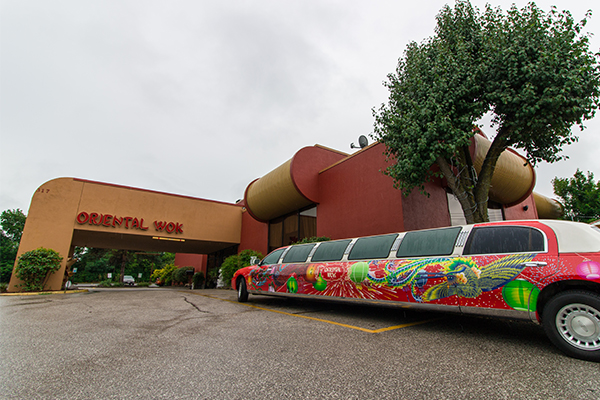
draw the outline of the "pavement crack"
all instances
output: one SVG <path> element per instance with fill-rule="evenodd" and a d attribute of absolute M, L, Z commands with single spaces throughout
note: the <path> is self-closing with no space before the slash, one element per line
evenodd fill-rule
<path fill-rule="evenodd" d="M 197 306 L 193 303 L 188 300 L 187 297 L 183 296 L 184 300 L 189 304 L 191 305 L 200 312 L 203 313 L 210 313 L 210 312 L 202 310 Z"/>

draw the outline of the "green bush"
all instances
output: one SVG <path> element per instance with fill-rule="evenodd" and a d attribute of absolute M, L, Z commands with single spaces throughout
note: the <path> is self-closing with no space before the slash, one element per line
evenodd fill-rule
<path fill-rule="evenodd" d="M 262 260 L 263 256 L 260 252 L 248 249 L 239 253 L 239 254 L 230 256 L 226 258 L 221 266 L 221 272 L 224 283 L 227 287 L 231 285 L 231 280 L 236 271 L 251 264 L 251 258 L 256 257 Z"/>
<path fill-rule="evenodd" d="M 173 273 L 172 278 L 173 283 L 188 284 L 190 279 L 191 275 L 188 274 L 188 271 L 193 271 L 195 267 L 188 266 L 184 266 L 186 267 L 181 267 L 176 269 Z"/>
<path fill-rule="evenodd" d="M 171 285 L 173 274 L 177 267 L 173 264 L 167 264 L 164 268 L 155 270 L 151 276 L 151 280 L 155 282 L 160 285 L 164 285 L 168 286 Z"/>
<path fill-rule="evenodd" d="M 111 287 L 113 286 L 112 279 L 107 279 L 98 283 L 98 287 Z"/>
<path fill-rule="evenodd" d="M 293 243 L 294 244 L 301 244 L 312 243 L 319 242 L 328 241 L 332 240 L 328 237 L 317 237 L 313 236 L 313 237 L 304 238 L 301 240 L 297 242 Z"/>
<path fill-rule="evenodd" d="M 7 292 L 8 284 L 9 283 L 0 283 L 0 293 L 3 293 Z"/>
<path fill-rule="evenodd" d="M 55 272 L 59 269 L 62 259 L 59 253 L 53 250 L 40 247 L 38 249 L 26 252 L 19 257 L 15 273 L 18 278 L 24 282 L 20 286 L 26 291 L 42 291 L 50 273 Z"/>
<path fill-rule="evenodd" d="M 205 280 L 204 272 L 200 271 L 194 274 L 192 279 L 195 290 L 196 289 L 200 288 L 203 284 Z"/>

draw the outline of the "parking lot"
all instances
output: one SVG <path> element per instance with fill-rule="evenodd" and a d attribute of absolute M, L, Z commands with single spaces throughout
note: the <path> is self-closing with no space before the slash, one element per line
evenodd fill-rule
<path fill-rule="evenodd" d="M 566 358 L 547 340 L 541 327 L 528 323 L 408 311 L 400 309 L 284 299 L 251 295 L 248 303 L 236 303 L 236 292 L 229 290 L 125 289 L 94 289 L 87 293 L 25 296 L 0 296 L 0 399 L 125 399 L 129 398 L 198 399 L 500 399 L 600 399 L 600 364 Z"/>

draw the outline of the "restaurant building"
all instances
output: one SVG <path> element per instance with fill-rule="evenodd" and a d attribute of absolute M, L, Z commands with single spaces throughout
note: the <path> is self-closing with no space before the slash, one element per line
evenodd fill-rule
<path fill-rule="evenodd" d="M 289 160 L 248 185 L 242 200 L 235 204 L 177 195 L 74 178 L 58 178 L 42 184 L 34 193 L 17 255 L 42 247 L 54 249 L 63 256 L 62 268 L 51 276 L 46 285 L 47 290 L 61 290 L 66 272 L 72 263 L 75 246 L 148 251 L 165 251 L 177 253 L 175 263 L 180 266 L 194 266 L 197 271 L 217 268 L 225 257 L 246 249 L 253 249 L 265 254 L 275 248 L 292 243 L 307 237 L 324 236 L 335 239 L 465 224 L 462 209 L 442 178 L 424 185 L 428 197 L 417 190 L 406 196 L 393 187 L 392 179 L 382 173 L 387 167 L 383 144 L 375 143 L 352 154 L 348 154 L 318 145 L 301 148 Z M 511 149 L 500 156 L 494 175 L 489 197 L 490 220 L 557 218 L 562 213 L 558 202 L 534 193 L 535 171 L 523 157 Z M 475 135 L 471 148 L 475 169 L 480 168 L 490 143 L 483 135 Z M 19 291 L 19 281 L 13 273 L 8 291 Z"/>

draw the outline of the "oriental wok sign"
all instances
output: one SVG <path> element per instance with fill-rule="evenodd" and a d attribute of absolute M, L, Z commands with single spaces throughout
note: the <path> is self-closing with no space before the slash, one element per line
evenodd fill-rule
<path fill-rule="evenodd" d="M 148 224 L 141 218 L 127 216 L 123 217 L 107 214 L 80 212 L 76 218 L 77 223 L 81 225 L 85 224 L 110 227 L 114 228 L 123 226 L 127 229 L 137 229 L 147 231 L 152 225 L 156 231 L 169 233 L 182 234 L 183 232 L 183 224 L 176 222 L 158 221 L 154 220 L 152 224 Z"/>

